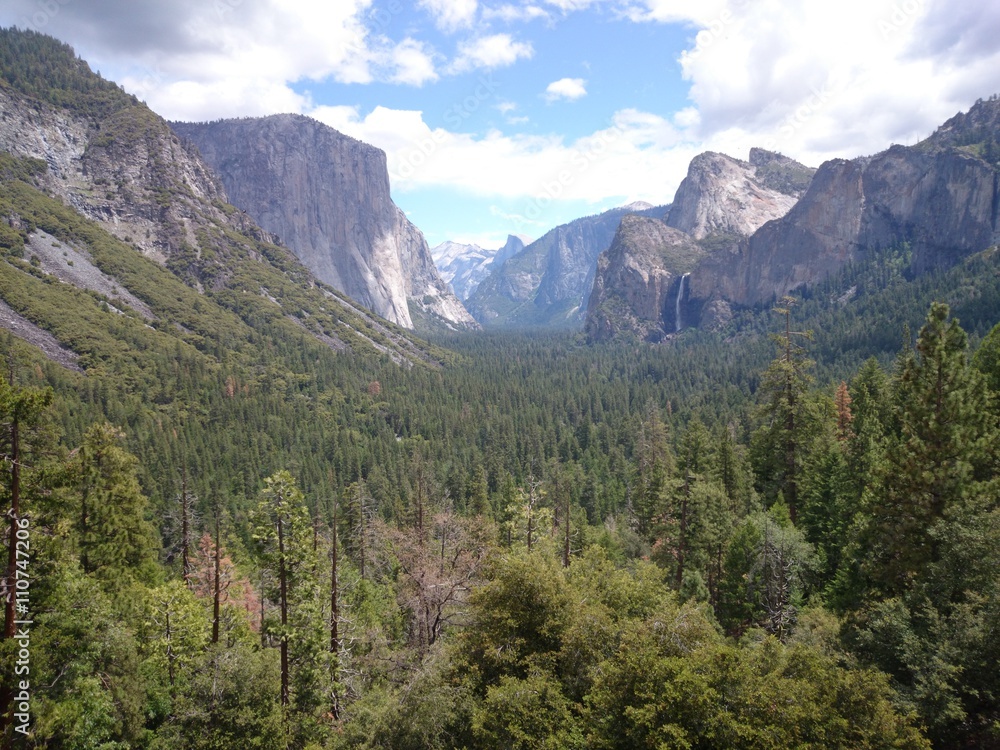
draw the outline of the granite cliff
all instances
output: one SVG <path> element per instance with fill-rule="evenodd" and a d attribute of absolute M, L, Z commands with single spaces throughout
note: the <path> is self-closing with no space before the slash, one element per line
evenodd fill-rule
<path fill-rule="evenodd" d="M 910 254 L 913 275 L 947 267 L 998 242 L 1000 151 L 996 145 L 1000 127 L 1000 100 L 978 102 L 969 112 L 954 117 L 926 140 L 912 147 L 895 145 L 875 156 L 824 162 L 806 193 L 786 217 L 766 224 L 740 245 L 706 261 L 692 276 L 692 295 L 706 302 L 721 299 L 740 305 L 758 304 L 824 278 L 849 262 L 864 259 L 883 250 L 906 245 Z"/>
<path fill-rule="evenodd" d="M 467 300 L 491 271 L 522 250 L 530 240 L 519 235 L 508 235 L 506 243 L 497 250 L 488 250 L 473 244 L 465 244 L 448 241 L 432 248 L 431 253 L 442 279 L 448 283 L 458 298 L 463 301 Z"/>
<path fill-rule="evenodd" d="M 714 326 L 726 321 L 732 306 L 755 306 L 819 281 L 852 262 L 865 260 L 885 250 L 906 248 L 913 276 L 945 268 L 1000 241 L 1000 100 L 994 97 L 949 120 L 927 139 L 911 147 L 894 146 L 874 156 L 826 161 L 814 174 L 786 158 L 755 149 L 748 163 L 711 153 L 696 157 L 665 222 L 698 242 L 702 252 L 683 289 L 684 325 Z M 655 248 L 664 246 L 662 233 L 648 232 L 652 248 L 641 248 L 641 236 L 617 238 L 609 252 L 630 255 L 601 262 L 606 276 L 596 280 L 586 329 L 597 339 L 623 329 L 650 339 L 674 331 L 675 313 L 653 291 L 647 300 L 636 281 L 613 270 L 641 262 L 653 263 L 646 274 L 671 274 L 675 300 L 680 286 L 677 274 L 689 272 L 667 265 Z M 659 325 L 647 316 L 659 305 Z M 616 318 L 608 320 L 608 310 L 616 310 Z"/>
<path fill-rule="evenodd" d="M 814 171 L 784 156 L 755 148 L 750 151 L 750 160 L 746 162 L 719 153 L 707 152 L 696 156 L 692 161 L 687 175 L 678 188 L 665 223 L 697 239 L 718 235 L 750 235 L 768 221 L 784 216 L 805 192 Z"/>
<path fill-rule="evenodd" d="M 3 244 L 16 259 L 1 267 L 14 291 L 29 287 L 31 274 L 16 264 L 17 253 L 30 260 L 35 273 L 67 286 L 66 298 L 76 289 L 101 298 L 113 311 L 138 315 L 150 327 L 164 327 L 197 347 L 206 346 L 205 332 L 198 330 L 200 316 L 226 321 L 238 339 L 263 321 L 290 337 L 310 333 L 321 345 L 337 350 L 376 351 L 402 363 L 427 359 L 418 345 L 401 332 L 321 283 L 272 234 L 262 229 L 250 216 L 231 205 L 222 183 L 192 145 L 176 135 L 162 118 L 117 85 L 101 78 L 68 46 L 36 32 L 0 28 L 0 159 L 5 166 L 0 170 Z M 50 353 L 56 351 L 39 333 L 57 334 L 66 317 L 55 304 L 39 307 L 38 300 L 11 292 L 0 324 Z M 67 350 L 70 361 L 87 340 L 55 336 L 55 344 Z"/>
<path fill-rule="evenodd" d="M 784 156 L 754 148 L 748 162 L 710 151 L 694 157 L 663 222 L 651 217 L 622 222 L 612 244 L 600 258 L 587 309 L 586 333 L 593 340 L 607 339 L 623 331 L 654 341 L 699 321 L 703 315 L 692 285 L 697 270 L 710 265 L 720 272 L 714 280 L 720 286 L 728 282 L 727 272 L 742 242 L 761 227 L 788 214 L 811 181 L 814 171 Z M 729 312 L 724 302 L 716 302 L 706 316 L 725 319 Z"/>
<path fill-rule="evenodd" d="M 642 202 L 576 220 L 553 229 L 493 270 L 467 301 L 467 308 L 482 325 L 497 327 L 545 326 L 558 327 L 579 327 L 584 320 L 587 300 L 592 289 L 598 257 L 612 242 L 622 217 L 635 213 L 651 216 L 663 216 L 667 207 L 655 207 Z"/>
<path fill-rule="evenodd" d="M 686 277 L 705 253 L 702 247 L 689 235 L 653 217 L 631 215 L 623 217 L 610 248 L 600 255 L 592 292 L 589 298 L 585 331 L 590 340 L 608 340 L 624 330 L 647 340 L 658 341 L 665 333 L 682 328 L 686 301 Z"/>
<path fill-rule="evenodd" d="M 443 325 L 452 328 L 474 328 L 478 326 L 438 274 L 423 236 L 391 200 L 385 152 L 351 138 L 319 122 L 298 114 L 202 123 L 171 123 L 174 131 L 197 146 L 202 156 L 220 176 L 231 201 L 284 241 L 316 276 L 386 319 L 404 327 Z"/>
<path fill-rule="evenodd" d="M 227 210 L 225 188 L 195 150 L 176 136 L 161 118 L 120 91 L 118 101 L 102 114 L 62 107 L 28 96 L 12 86 L 0 86 L 0 149 L 18 157 L 29 157 L 44 160 L 48 170 L 39 178 L 47 192 L 60 197 L 67 204 L 120 239 L 129 242 L 148 257 L 187 275 L 186 279 L 198 285 L 210 279 L 222 284 L 226 276 L 225 266 L 197 257 L 198 229 L 207 224 L 223 226 L 266 240 L 274 240 L 244 215 Z"/>

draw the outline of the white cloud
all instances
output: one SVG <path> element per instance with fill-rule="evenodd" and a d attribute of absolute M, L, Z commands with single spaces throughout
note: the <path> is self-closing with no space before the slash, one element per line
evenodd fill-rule
<path fill-rule="evenodd" d="M 524 124 L 530 121 L 529 116 L 515 114 L 518 109 L 517 103 L 506 101 L 501 101 L 494 108 L 500 112 L 506 122 L 511 125 L 519 125 Z"/>
<path fill-rule="evenodd" d="M 256 76 L 236 79 L 202 82 L 183 80 L 173 82 L 160 86 L 145 96 L 151 107 L 158 113 L 169 119 L 185 121 L 203 121 L 222 117 L 263 116 L 283 112 L 300 112 L 308 106 L 307 99 L 291 90 L 283 83 Z M 142 98 L 142 94 L 132 88 L 127 78 L 123 83 L 128 91 L 134 91 Z"/>
<path fill-rule="evenodd" d="M 546 4 L 554 7 L 565 13 L 584 10 L 592 6 L 601 4 L 603 0 L 545 0 Z"/>
<path fill-rule="evenodd" d="M 851 157 L 884 149 L 891 142 L 913 143 L 955 112 L 968 107 L 974 99 L 994 92 L 1000 49 L 994 40 L 1000 13 L 995 4 L 967 3 L 952 4 L 939 0 L 908 0 L 897 2 L 845 1 L 837 4 L 781 0 L 628 0 L 622 7 L 635 21 L 685 23 L 692 25 L 693 40 L 680 59 L 684 78 L 689 81 L 693 108 L 676 113 L 674 122 L 698 135 L 708 145 L 722 139 L 738 144 L 740 153 L 752 145 L 768 145 L 814 165 L 834 156 Z"/>
<path fill-rule="evenodd" d="M 291 83 L 330 80 L 341 83 L 366 84 L 378 81 L 421 86 L 438 79 L 434 50 L 421 38 L 411 34 L 398 42 L 385 36 L 405 7 L 398 1 L 374 7 L 371 0 L 341 0 L 331 3 L 278 0 L 173 0 L 169 3 L 59 2 L 54 13 L 46 14 L 44 32 L 72 41 L 94 66 L 149 103 L 153 109 L 171 119 L 200 120 L 307 110 L 311 103 Z M 4 0 L 0 20 L 14 22 L 37 11 L 37 0 Z M 456 19 L 475 11 L 475 0 L 446 3 Z"/>
<path fill-rule="evenodd" d="M 427 10 L 434 16 L 437 27 L 446 32 L 453 32 L 460 29 L 472 27 L 478 6 L 477 0 L 420 0 L 419 6 Z"/>
<path fill-rule="evenodd" d="M 655 204 L 669 201 L 691 158 L 701 149 L 686 140 L 686 134 L 658 115 L 627 109 L 616 114 L 610 126 L 570 142 L 556 136 L 506 135 L 496 130 L 480 136 L 428 127 L 420 112 L 377 108 L 363 118 L 357 110 L 342 107 L 317 109 L 310 114 L 347 134 L 386 150 L 393 190 L 403 192 L 419 188 L 446 187 L 480 195 L 491 195 L 524 200 L 524 209 L 510 212 L 539 221 L 539 208 L 558 201 L 571 200 L 597 204 L 613 196 L 624 202 L 643 199 Z M 535 231 L 526 225 L 523 231 Z"/>
<path fill-rule="evenodd" d="M 426 45 L 411 38 L 406 38 L 392 50 L 390 57 L 395 71 L 390 78 L 392 82 L 419 86 L 437 80 L 439 76 L 435 70 L 433 59 L 433 53 L 429 51 Z"/>
<path fill-rule="evenodd" d="M 549 19 L 550 15 L 546 10 L 536 5 L 529 4 L 520 6 L 507 4 L 492 8 L 483 8 L 482 15 L 485 20 L 499 20 L 507 23 L 532 21 L 542 19 Z"/>
<path fill-rule="evenodd" d="M 581 98 L 587 95 L 586 82 L 580 78 L 563 78 L 549 84 L 546 88 L 545 93 L 545 97 L 547 101 L 552 102 L 559 100 L 564 100 L 573 101 Z"/>
<path fill-rule="evenodd" d="M 621 13 L 635 22 L 686 23 L 694 23 L 708 28 L 712 21 L 727 12 L 727 0 L 627 0 L 620 5 Z"/>
<path fill-rule="evenodd" d="M 519 59 L 532 57 L 534 50 L 530 43 L 516 41 L 508 34 L 500 33 L 495 35 L 484 36 L 463 42 L 459 45 L 458 54 L 451 67 L 454 72 L 464 72 L 475 69 L 491 69 L 509 66 Z"/>
<path fill-rule="evenodd" d="M 814 166 L 827 158 L 876 152 L 893 142 L 912 142 L 979 97 L 998 90 L 1000 3 L 935 0 L 845 0 L 837 4 L 800 0 L 508 0 L 482 6 L 475 0 L 421 0 L 439 28 L 448 32 L 476 28 L 458 47 L 452 63 L 445 66 L 416 23 L 402 31 L 403 1 L 344 0 L 328 3 L 278 0 L 173 0 L 169 3 L 95 2 L 60 3 L 42 31 L 73 40 L 92 63 L 170 119 L 198 120 L 289 111 L 306 113 L 386 150 L 396 190 L 441 186 L 497 195 L 525 205 L 508 211 L 530 221 L 529 210 L 545 201 L 669 201 L 693 154 L 710 149 L 745 158 L 751 145 L 768 145 Z M 690 92 L 687 105 L 675 112 L 618 111 L 611 124 L 579 139 L 494 132 L 474 135 L 460 132 L 474 109 L 468 106 L 446 121 L 447 128 L 429 128 L 421 113 L 378 107 L 368 113 L 349 106 L 317 106 L 300 89 L 321 80 L 362 84 L 378 81 L 422 86 L 443 75 L 501 68 L 532 57 L 536 50 L 526 38 L 490 30 L 489 25 L 551 19 L 587 9 L 596 13 L 613 13 L 637 23 L 681 24 L 690 38 L 679 62 Z M 496 106 L 508 127 L 525 121 L 521 111 L 494 96 L 492 79 L 473 98 L 476 107 Z M 39 0 L 3 0 L 0 21 L 14 23 L 39 11 Z M 567 78 L 552 83 L 546 93 L 567 100 L 587 94 L 584 80 Z M 535 45 L 558 44 L 558 38 L 538 23 Z M 520 96 L 524 92 L 504 87 L 504 96 Z"/>

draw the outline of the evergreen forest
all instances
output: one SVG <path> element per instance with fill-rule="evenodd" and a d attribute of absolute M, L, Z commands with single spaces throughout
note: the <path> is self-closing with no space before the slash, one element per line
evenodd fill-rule
<path fill-rule="evenodd" d="M 906 244 L 881 251 L 797 295 L 741 311 L 719 331 L 687 330 L 655 345 L 625 338 L 593 345 L 572 332 L 437 334 L 427 341 L 388 327 L 378 330 L 332 303 L 329 290 L 299 282 L 303 271 L 283 249 L 246 236 L 214 235 L 230 276 L 200 292 L 186 282 L 186 270 L 159 266 L 43 190 L 46 163 L 1 153 L 0 163 L 0 294 L 4 305 L 75 353 L 61 364 L 12 334 L 0 334 L 0 495 L 8 588 L 0 653 L 0 709 L 5 747 L 57 750 L 583 749 L 1000 748 L 1000 252 L 995 248 L 915 279 Z M 0 61 L 8 82 L 94 117 L 143 106 L 69 68 L 51 92 L 31 70 L 29 48 Z M 109 296 L 60 282 L 42 268 L 29 240 L 40 231 L 69 251 L 85 247 L 94 267 L 125 284 L 152 312 L 147 320 Z M 383 347 L 331 347 L 322 336 L 349 324 Z M 266 288 L 296 314 L 247 289 Z M 405 358 L 380 336 L 404 337 Z"/>

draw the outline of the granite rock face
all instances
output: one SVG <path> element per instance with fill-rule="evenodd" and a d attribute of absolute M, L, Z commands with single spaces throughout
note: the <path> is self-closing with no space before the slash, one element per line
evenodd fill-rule
<path fill-rule="evenodd" d="M 222 225 L 264 240 L 273 239 L 243 215 L 227 213 L 221 206 L 227 200 L 222 184 L 194 149 L 177 137 L 163 120 L 140 104 L 122 109 L 99 123 L 71 111 L 26 98 L 12 89 L 0 87 L 0 149 L 16 156 L 45 160 L 49 169 L 42 179 L 45 189 L 85 216 L 158 262 L 181 264 L 188 248 L 198 247 L 197 230 L 208 224 Z M 225 270 L 220 267 L 215 278 L 225 277 Z"/>
<path fill-rule="evenodd" d="M 741 305 L 751 305 L 782 294 L 796 287 L 816 281 L 858 255 L 858 237 L 861 225 L 862 188 L 862 170 L 857 162 L 837 160 L 824 163 L 816 173 L 809 191 L 781 220 L 766 223 L 751 236 L 737 239 L 719 248 L 692 274 L 691 295 L 704 300 L 721 299 Z"/>
<path fill-rule="evenodd" d="M 589 340 L 607 340 L 624 331 L 652 341 L 660 340 L 666 332 L 683 328 L 687 294 L 686 276 L 706 253 L 691 236 L 652 217 L 630 215 L 623 218 L 610 248 L 600 256 L 592 292 L 588 302 L 588 315 L 585 330 Z"/>
<path fill-rule="evenodd" d="M 786 157 L 759 149 L 753 149 L 749 163 L 719 153 L 707 152 L 696 156 L 690 164 L 688 174 L 679 186 L 666 221 L 668 225 L 686 233 L 697 240 L 713 235 L 750 235 L 766 222 L 784 216 L 798 200 L 812 174 L 811 170 Z"/>
<path fill-rule="evenodd" d="M 728 299 L 728 295 L 742 293 L 747 280 L 732 273 L 746 254 L 746 239 L 763 226 L 790 213 L 816 172 L 784 156 L 760 149 L 752 149 L 749 162 L 709 151 L 694 158 L 664 221 L 623 221 L 610 249 L 600 259 L 588 307 L 586 330 L 592 340 L 606 339 L 623 331 L 647 340 L 656 340 L 700 322 L 705 299 Z M 720 325 L 732 311 L 727 305 L 714 305 L 705 319 Z"/>
<path fill-rule="evenodd" d="M 175 132 L 194 143 L 207 163 L 219 174 L 231 202 L 252 216 L 261 226 L 277 235 L 315 275 L 386 319 L 406 328 L 414 328 L 415 318 L 430 325 L 439 324 L 454 328 L 473 328 L 477 326 L 436 271 L 423 236 L 391 201 L 385 153 L 311 119 L 296 114 L 204 123 L 171 123 Z"/>
<path fill-rule="evenodd" d="M 599 255 L 610 246 L 623 216 L 630 214 L 661 216 L 666 212 L 666 207 L 656 207 L 643 203 L 617 208 L 556 227 L 493 270 L 467 302 L 468 309 L 483 325 L 495 327 L 580 327 L 585 319 L 587 300 L 592 289 Z"/>
<path fill-rule="evenodd" d="M 862 261 L 885 250 L 908 248 L 913 275 L 944 268 L 1000 242 L 1000 99 L 994 97 L 947 121 L 930 137 L 913 147 L 894 146 L 874 156 L 826 161 L 815 173 L 779 155 L 754 148 L 747 163 L 712 152 L 695 157 L 666 220 L 669 225 L 686 233 L 703 251 L 683 288 L 684 323 L 711 326 L 725 324 L 734 307 L 759 305 L 832 275 L 851 262 Z M 637 283 L 615 269 L 624 266 L 622 260 L 602 259 L 588 318 L 588 330 L 594 338 L 619 329 L 650 338 L 656 333 L 649 311 L 661 306 L 660 334 L 673 333 L 673 318 L 660 289 L 649 287 L 644 298 Z M 627 243 L 616 240 L 615 253 L 627 246 L 632 264 L 648 262 L 647 275 L 676 271 L 658 260 L 654 248 L 664 246 L 664 238 L 651 233 L 645 240 L 638 234 Z M 644 241 L 652 244 L 644 250 L 635 248 Z M 609 310 L 619 317 L 609 322 Z"/>
<path fill-rule="evenodd" d="M 998 168 L 968 148 L 952 146 L 934 136 L 915 147 L 894 146 L 872 157 L 826 162 L 820 167 L 807 193 L 782 219 L 768 223 L 728 252 L 709 259 L 692 275 L 692 294 L 704 300 L 721 299 L 740 305 L 755 305 L 825 278 L 849 262 L 861 260 L 886 249 L 908 245 L 911 253 L 911 271 L 916 275 L 951 266 L 971 254 L 984 250 L 998 241 Z"/>

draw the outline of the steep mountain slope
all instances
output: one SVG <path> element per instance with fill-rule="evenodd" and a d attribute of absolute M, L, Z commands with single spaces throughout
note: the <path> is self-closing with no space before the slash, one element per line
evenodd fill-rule
<path fill-rule="evenodd" d="M 207 162 L 217 171 L 231 200 L 268 230 L 278 235 L 316 276 L 386 319 L 409 329 L 415 320 L 438 321 L 449 328 L 473 328 L 477 326 L 436 271 L 424 238 L 391 200 L 385 153 L 311 119 L 296 114 L 201 123 L 172 123 L 175 132 L 194 143 Z"/>
<path fill-rule="evenodd" d="M 423 347 L 315 280 L 298 261 L 246 215 L 227 203 L 224 189 L 195 151 L 186 146 L 156 114 L 115 85 L 96 76 L 66 45 L 32 32 L 0 29 L 0 154 L 3 158 L 3 204 L 0 243 L 11 255 L 3 269 L 10 282 L 0 295 L 19 314 L 56 336 L 62 346 L 80 355 L 83 367 L 114 349 L 109 342 L 96 348 L 89 337 L 68 333 L 79 300 L 68 289 L 83 290 L 121 312 L 133 312 L 151 325 L 207 351 L 250 336 L 250 328 L 268 320 L 272 335 L 312 335 L 317 345 L 361 352 L 382 352 L 402 362 L 430 360 Z M 43 296 L 48 302 L 39 309 L 39 299 L 16 295 L 29 285 L 27 277 L 16 283 L 19 274 L 63 281 Z M 117 335 L 108 319 L 97 318 L 112 339 Z M 225 320 L 231 335 L 218 327 Z M 122 345 L 134 346 L 134 336 Z M 66 246 L 53 250 L 53 242 Z"/>
<path fill-rule="evenodd" d="M 587 310 L 586 331 L 591 340 L 609 339 L 623 330 L 649 340 L 657 340 L 700 319 L 702 310 L 691 310 L 691 289 L 687 278 L 698 265 L 716 259 L 721 270 L 742 240 L 766 223 L 785 215 L 795 204 L 813 178 L 814 170 L 783 156 L 754 147 L 747 162 L 709 151 L 694 158 L 664 221 L 651 218 L 641 222 L 623 222 L 610 247 L 600 258 Z M 704 311 L 706 320 L 728 319 L 729 311 L 724 302 L 717 302 Z"/>
<path fill-rule="evenodd" d="M 887 250 L 903 249 L 910 274 L 917 275 L 953 266 L 957 262 L 998 242 L 1000 215 L 1000 99 L 979 101 L 968 113 L 956 115 L 925 141 L 912 147 L 894 146 L 874 156 L 825 162 L 816 172 L 803 195 L 785 214 L 779 200 L 767 205 L 763 198 L 777 185 L 793 197 L 801 187 L 803 172 L 765 152 L 752 153 L 750 166 L 766 173 L 768 182 L 747 192 L 744 200 L 730 200 L 729 186 L 747 181 L 740 164 L 712 153 L 696 158 L 666 222 L 696 236 L 706 252 L 691 273 L 684 291 L 685 325 L 715 325 L 729 318 L 732 306 L 756 306 L 794 290 L 813 285 L 850 264 L 865 260 Z M 634 325 L 625 310 L 635 317 L 639 309 L 649 309 L 648 299 L 637 307 L 619 307 L 618 325 L 608 325 L 606 298 L 633 299 L 636 291 L 617 287 L 609 280 L 603 280 L 603 297 L 594 303 L 605 306 L 589 326 L 596 336 L 611 330 L 628 330 L 648 338 L 651 324 Z M 660 319 L 660 331 L 673 332 L 675 315 L 667 308 Z M 758 224 L 750 236 L 739 236 L 740 228 L 751 229 Z M 670 272 L 658 264 L 647 273 Z M 606 268 L 621 267 L 622 260 L 609 262 Z M 635 256 L 656 259 L 658 254 L 649 252 Z M 784 214 L 767 220 L 768 210 Z M 617 249 L 630 248 L 635 243 L 622 242 Z"/>
<path fill-rule="evenodd" d="M 968 114 L 956 116 L 924 142 L 912 147 L 894 146 L 872 157 L 830 161 L 821 166 L 803 199 L 781 220 L 767 224 L 727 256 L 708 261 L 692 275 L 692 296 L 704 301 L 722 298 L 740 305 L 752 305 L 815 282 L 847 264 L 888 248 L 906 245 L 911 255 L 910 270 L 915 274 L 950 267 L 963 258 L 997 243 L 1000 202 L 997 138 L 1000 100 L 979 101 Z"/>
<path fill-rule="evenodd" d="M 600 256 L 592 292 L 589 299 L 585 333 L 592 340 L 609 340 L 622 330 L 634 333 L 647 340 L 659 340 L 666 330 L 679 330 L 683 325 L 683 309 L 685 304 L 686 276 L 706 252 L 691 236 L 655 218 L 631 215 L 623 218 L 610 248 Z"/>
<path fill-rule="evenodd" d="M 515 235 L 509 235 L 504 246 L 497 250 L 487 250 L 476 245 L 451 242 L 445 242 L 431 249 L 432 256 L 441 276 L 451 287 L 460 300 L 466 301 L 493 269 L 499 267 L 508 259 L 524 249 L 526 242 L 530 242 L 527 238 Z"/>
<path fill-rule="evenodd" d="M 599 254 L 609 246 L 623 216 L 634 213 L 650 216 L 662 216 L 668 207 L 654 207 L 647 204 L 633 204 L 581 219 L 554 228 L 496 269 L 480 285 L 467 302 L 467 307 L 476 319 L 486 326 L 513 328 L 527 326 L 577 327 L 582 323 L 587 299 L 591 291 Z"/>

